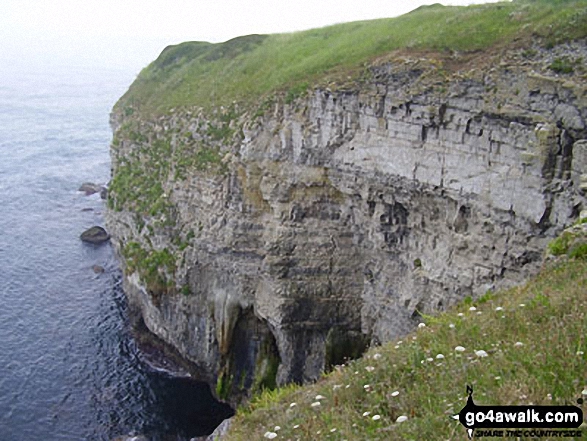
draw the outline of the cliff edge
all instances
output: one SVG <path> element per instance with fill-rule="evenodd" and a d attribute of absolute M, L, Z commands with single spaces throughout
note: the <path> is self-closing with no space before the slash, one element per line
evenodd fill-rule
<path fill-rule="evenodd" d="M 193 363 L 199 376 L 215 385 L 218 396 L 235 400 L 255 390 L 286 383 L 313 381 L 326 369 L 361 354 L 370 343 L 387 341 L 413 330 L 422 315 L 443 309 L 468 296 L 474 297 L 521 282 L 539 270 L 545 245 L 587 207 L 587 174 L 586 1 L 518 1 L 453 9 L 434 4 L 398 18 L 348 24 L 288 35 L 243 37 L 220 44 L 192 42 L 164 49 L 160 57 L 144 70 L 113 110 L 112 179 L 109 189 L 107 223 L 124 268 L 125 291 L 132 309 L 148 328 Z"/>

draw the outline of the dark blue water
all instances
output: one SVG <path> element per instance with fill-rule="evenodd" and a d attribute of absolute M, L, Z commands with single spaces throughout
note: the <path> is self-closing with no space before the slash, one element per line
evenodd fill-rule
<path fill-rule="evenodd" d="M 140 362 L 135 345 L 129 334 L 125 299 L 120 287 L 120 272 L 109 245 L 99 247 L 83 244 L 78 235 L 90 226 L 102 224 L 103 202 L 98 195 L 86 196 L 76 190 L 84 182 L 107 183 L 110 172 L 108 149 L 111 137 L 107 119 L 111 107 L 133 79 L 132 73 L 118 70 L 96 69 L 53 69 L 36 73 L 19 71 L 0 66 L 0 440 L 105 440 L 131 432 L 148 434 L 154 439 L 180 439 L 203 434 L 210 406 L 208 390 L 203 386 L 172 379 L 152 372 Z M 104 266 L 105 273 L 95 275 L 92 265 Z"/>

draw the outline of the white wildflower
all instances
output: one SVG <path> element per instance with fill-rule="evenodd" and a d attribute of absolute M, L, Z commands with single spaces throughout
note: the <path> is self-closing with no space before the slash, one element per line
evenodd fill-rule
<path fill-rule="evenodd" d="M 264 438 L 271 439 L 273 439 L 277 437 L 277 433 L 268 431 L 264 434 Z"/>
<path fill-rule="evenodd" d="M 408 420 L 408 417 L 404 415 L 401 416 L 396 419 L 397 424 L 398 423 L 404 422 Z"/>
<path fill-rule="evenodd" d="M 580 356 L 584 355 L 584 351 L 577 351 L 576 355 Z"/>
<path fill-rule="evenodd" d="M 369 372 L 371 372 L 375 370 L 375 367 L 371 366 L 366 366 L 365 369 Z"/>
<path fill-rule="evenodd" d="M 288 406 L 291 408 L 295 407 L 296 405 L 297 407 L 297 403 L 293 402 Z"/>
<path fill-rule="evenodd" d="M 516 347 L 520 347 L 524 345 L 522 342 L 519 341 L 515 343 L 514 346 Z"/>
<path fill-rule="evenodd" d="M 476 350 L 475 353 L 476 356 L 483 358 L 488 356 L 488 353 L 486 351 L 482 350 Z"/>
<path fill-rule="evenodd" d="M 370 411 L 366 411 L 361 415 L 364 417 L 365 417 L 369 416 L 371 412 Z"/>
<path fill-rule="evenodd" d="M 380 419 L 382 417 L 379 415 L 374 415 L 372 418 L 372 420 L 376 421 Z"/>
<path fill-rule="evenodd" d="M 495 311 L 503 311 L 503 307 L 499 306 L 495 308 Z"/>
<path fill-rule="evenodd" d="M 394 397 L 398 396 L 400 392 L 399 391 L 395 391 L 393 392 L 392 392 L 391 396 Z"/>
<path fill-rule="evenodd" d="M 454 350 L 458 352 L 464 352 L 466 349 L 464 347 L 460 346 L 456 346 Z"/>
<path fill-rule="evenodd" d="M 519 304 L 520 307 L 524 307 L 527 306 L 523 303 Z"/>
<path fill-rule="evenodd" d="M 312 408 L 316 408 L 320 406 L 322 404 L 318 401 L 314 402 L 311 405 Z"/>
<path fill-rule="evenodd" d="M 465 315 L 463 313 L 459 313 L 457 314 L 459 317 L 463 317 Z"/>
<path fill-rule="evenodd" d="M 469 308 L 469 311 L 475 311 L 478 309 L 476 307 L 472 306 Z"/>
<path fill-rule="evenodd" d="M 425 323 L 419 323 L 418 326 L 418 328 L 422 328 L 426 327 Z"/>
<path fill-rule="evenodd" d="M 337 431 L 337 430 L 338 429 L 334 428 L 329 431 L 332 433 L 333 433 Z"/>
<path fill-rule="evenodd" d="M 444 355 L 440 353 L 441 354 L 437 354 L 436 359 L 444 359 L 445 357 Z"/>
<path fill-rule="evenodd" d="M 450 323 L 449 326 L 450 329 L 454 329 L 455 327 L 456 326 L 452 323 Z"/>
<path fill-rule="evenodd" d="M 373 358 L 374 360 L 378 360 L 383 356 L 379 353 L 377 353 L 373 355 Z"/>
<path fill-rule="evenodd" d="M 336 384 L 334 385 L 333 386 L 333 390 L 336 390 L 342 387 L 342 385 L 340 384 Z"/>
<path fill-rule="evenodd" d="M 297 424 L 293 426 L 293 429 L 297 429 L 301 426 L 298 424 Z"/>
<path fill-rule="evenodd" d="M 321 395 L 317 395 L 315 398 L 315 400 L 318 400 L 316 401 L 320 400 L 325 399 L 325 397 Z"/>

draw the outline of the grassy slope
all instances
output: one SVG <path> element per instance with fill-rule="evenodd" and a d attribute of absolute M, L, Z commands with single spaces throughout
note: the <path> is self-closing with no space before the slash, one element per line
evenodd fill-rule
<path fill-rule="evenodd" d="M 238 412 L 227 440 L 263 439 L 264 434 L 280 425 L 276 439 L 303 440 L 325 439 L 336 440 L 441 440 L 466 439 L 464 428 L 449 417 L 460 411 L 466 402 L 465 384 L 474 384 L 476 405 L 543 404 L 575 404 L 587 385 L 587 262 L 584 258 L 569 261 L 553 269 L 547 270 L 524 286 L 483 298 L 475 302 L 466 302 L 453 310 L 438 316 L 425 318 L 426 326 L 398 341 L 371 349 L 364 357 L 334 371 L 315 384 L 302 387 L 290 386 L 274 391 L 266 391 Z M 488 357 L 478 357 L 475 350 L 486 350 Z M 396 419 L 403 414 L 409 418 L 406 422 L 396 423 Z M 456 346 L 464 346 L 465 352 L 454 351 Z M 310 405 L 317 401 L 321 403 L 317 408 Z"/>
<path fill-rule="evenodd" d="M 525 44 L 532 38 L 543 38 L 545 45 L 587 35 L 587 0 L 517 0 L 512 2 L 464 7 L 445 7 L 438 4 L 421 8 L 400 17 L 342 24 L 297 33 L 270 35 L 251 35 L 216 44 L 189 42 L 166 48 L 157 60 L 143 70 L 135 82 L 117 105 L 117 109 L 128 114 L 138 109 L 143 113 L 166 113 L 170 108 L 195 105 L 205 108 L 230 105 L 234 101 L 250 103 L 276 91 L 302 91 L 308 85 L 357 74 L 364 64 L 397 50 L 452 52 L 478 51 L 502 45 Z"/>

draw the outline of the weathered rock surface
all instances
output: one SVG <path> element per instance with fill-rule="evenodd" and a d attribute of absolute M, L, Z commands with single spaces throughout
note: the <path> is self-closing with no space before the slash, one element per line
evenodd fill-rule
<path fill-rule="evenodd" d="M 264 384 L 314 380 L 329 365 L 360 353 L 365 343 L 390 340 L 411 330 L 419 322 L 419 314 L 443 309 L 468 296 L 479 296 L 489 290 L 517 284 L 538 270 L 545 245 L 587 207 L 587 94 L 584 80 L 576 75 L 559 76 L 545 67 L 559 52 L 587 59 L 585 41 L 538 52 L 531 60 L 515 51 L 482 67 L 464 66 L 447 78 L 439 74 L 437 60 L 403 58 L 371 66 L 368 79 L 343 89 L 318 88 L 290 104 L 279 98 L 261 118 L 247 113 L 227 124 L 235 135 L 219 140 L 208 129 L 222 119 L 223 111 L 207 116 L 194 109 L 151 120 L 133 121 L 142 136 L 125 136 L 122 115 L 112 115 L 119 142 L 112 148 L 114 179 L 110 191 L 109 228 L 126 263 L 125 287 L 131 306 L 141 314 L 147 327 L 197 365 L 204 378 L 234 393 Z M 159 178 L 160 195 L 147 209 L 116 190 L 116 176 L 132 169 Z M 204 147 L 218 149 L 221 160 L 182 168 L 181 158 L 197 157 Z M 141 268 L 137 260 L 156 262 L 172 254 L 175 263 Z M 164 167 L 156 147 L 165 142 L 168 162 Z"/>
<path fill-rule="evenodd" d="M 105 229 L 99 226 L 94 226 L 83 232 L 80 236 L 80 238 L 82 241 L 94 244 L 101 244 L 106 242 L 110 239 L 110 235 L 106 231 Z"/>
<path fill-rule="evenodd" d="M 88 182 L 82 184 L 78 190 L 79 191 L 83 192 L 88 196 L 96 193 L 101 192 L 104 187 L 101 185 Z"/>

